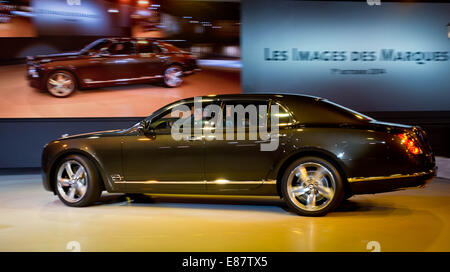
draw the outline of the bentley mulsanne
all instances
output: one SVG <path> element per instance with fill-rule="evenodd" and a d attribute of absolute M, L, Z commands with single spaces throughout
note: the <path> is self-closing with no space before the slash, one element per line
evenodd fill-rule
<path fill-rule="evenodd" d="M 321 216 L 336 209 L 343 200 L 357 194 L 378 193 L 412 187 L 422 187 L 432 179 L 436 171 L 435 160 L 425 132 L 421 127 L 382 122 L 322 98 L 302 95 L 280 94 L 238 94 L 234 95 L 215 95 L 180 100 L 163 107 L 130 128 L 68 136 L 53 140 L 45 146 L 42 156 L 43 182 L 45 189 L 57 195 L 62 202 L 69 206 L 79 207 L 88 206 L 99 201 L 102 192 L 138 194 L 188 194 L 280 196 L 292 211 L 304 216 Z M 180 124 L 191 125 L 193 129 L 182 137 L 173 137 Z M 245 109 L 242 122 L 234 117 L 230 107 Z M 255 118 L 248 118 L 251 107 L 267 110 Z M 263 150 L 261 145 L 269 142 L 276 139 L 274 147 Z M 219 134 L 204 134 L 205 129 L 211 131 L 221 128 Z M 200 102 L 206 110 L 197 112 L 195 104 Z M 262 130 L 260 124 L 268 124 L 268 131 Z M 214 115 L 207 112 L 208 105 L 214 109 Z M 215 115 L 227 118 L 211 120 Z M 251 125 L 255 120 L 259 120 L 258 126 Z M 262 137 L 267 131 L 271 137 Z M 182 107 L 180 111 L 174 113 L 174 109 Z M 258 137 L 251 137 L 255 130 Z"/>
<path fill-rule="evenodd" d="M 30 86 L 47 91 L 55 97 L 68 97 L 78 88 L 93 88 L 126 84 L 143 83 L 151 81 L 161 81 L 168 87 L 179 87 L 183 81 L 183 76 L 199 70 L 195 56 L 176 47 L 166 42 L 145 38 L 104 38 L 95 41 L 88 45 L 80 51 L 76 52 L 48 55 L 43 55 L 27 58 L 27 76 Z"/>

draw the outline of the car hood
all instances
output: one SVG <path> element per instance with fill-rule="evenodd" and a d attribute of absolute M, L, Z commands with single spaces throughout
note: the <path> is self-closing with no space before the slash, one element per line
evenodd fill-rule
<path fill-rule="evenodd" d="M 78 134 L 70 135 L 62 135 L 62 136 L 59 140 L 71 139 L 88 138 L 93 137 L 97 138 L 104 137 L 108 137 L 120 135 L 123 130 L 117 129 L 119 130 L 111 130 L 94 132 Z"/>
<path fill-rule="evenodd" d="M 43 55 L 39 55 L 32 57 L 28 57 L 28 60 L 33 61 L 37 61 L 45 63 L 59 60 L 73 59 L 79 57 L 81 53 L 78 51 L 74 52 L 71 52 L 55 54 Z"/>

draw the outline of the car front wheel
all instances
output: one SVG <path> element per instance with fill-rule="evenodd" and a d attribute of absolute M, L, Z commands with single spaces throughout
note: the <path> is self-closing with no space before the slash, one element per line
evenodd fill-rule
<path fill-rule="evenodd" d="M 305 157 L 295 161 L 286 169 L 281 182 L 282 196 L 289 208 L 300 215 L 307 216 L 322 216 L 333 210 L 340 205 L 344 196 L 344 192 L 342 179 L 336 168 L 329 162 L 321 158 L 315 157 Z"/>
<path fill-rule="evenodd" d="M 56 97 L 60 97 L 60 98 L 69 96 L 75 91 L 76 87 L 76 82 L 74 77 L 71 73 L 64 71 L 56 71 L 49 76 L 47 80 L 47 89 L 50 94 Z"/>
<path fill-rule="evenodd" d="M 183 81 L 183 70 L 181 66 L 177 65 L 171 65 L 165 70 L 164 75 L 164 84 L 168 87 L 177 87 L 181 85 Z"/>
<path fill-rule="evenodd" d="M 82 207 L 91 205 L 100 198 L 101 192 L 100 179 L 94 164 L 88 159 L 83 156 L 77 155 L 69 155 L 60 162 L 57 167 L 54 178 L 55 178 L 55 187 L 57 195 L 64 204 L 74 207 Z"/>

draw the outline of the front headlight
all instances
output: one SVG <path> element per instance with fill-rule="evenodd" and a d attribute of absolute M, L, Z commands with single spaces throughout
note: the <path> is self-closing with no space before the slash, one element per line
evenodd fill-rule
<path fill-rule="evenodd" d="M 28 68 L 28 74 L 34 78 L 40 77 L 39 76 L 39 74 L 35 67 L 32 66 Z"/>

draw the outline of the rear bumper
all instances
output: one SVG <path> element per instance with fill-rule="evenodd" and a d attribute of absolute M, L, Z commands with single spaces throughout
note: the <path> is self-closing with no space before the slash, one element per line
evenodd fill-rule
<path fill-rule="evenodd" d="M 401 189 L 419 187 L 423 187 L 431 181 L 436 175 L 437 168 L 434 168 L 427 171 L 408 174 L 401 174 L 383 177 L 375 177 L 353 178 L 349 178 L 348 181 L 353 194 L 371 194 L 394 191 Z"/>
<path fill-rule="evenodd" d="M 189 60 L 184 63 L 184 70 L 183 68 L 184 75 L 189 75 L 194 73 L 195 72 L 201 71 L 197 64 L 197 60 L 193 59 Z"/>
<path fill-rule="evenodd" d="M 183 75 L 190 75 L 196 72 L 199 72 L 203 70 L 200 68 L 194 68 L 196 69 L 189 70 L 185 70 L 183 73 Z"/>

